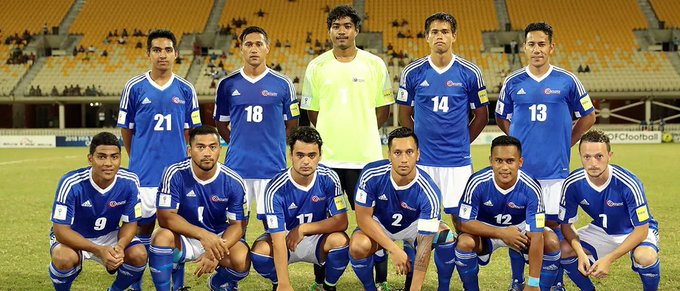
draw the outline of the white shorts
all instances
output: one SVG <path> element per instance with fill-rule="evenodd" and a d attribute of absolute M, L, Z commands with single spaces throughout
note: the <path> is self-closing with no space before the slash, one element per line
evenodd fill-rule
<path fill-rule="evenodd" d="M 488 245 L 488 254 L 478 256 L 478 260 L 480 265 L 487 265 L 490 260 L 491 256 L 493 252 L 501 248 L 511 248 L 523 254 L 526 262 L 528 262 L 529 257 L 528 256 L 528 250 L 518 250 L 507 245 L 502 239 L 494 238 L 482 238 L 482 240 L 485 240 Z M 525 223 L 517 225 L 511 226 L 508 227 L 515 227 L 519 228 L 522 233 L 526 235 L 527 232 Z M 550 228 L 543 228 L 546 229 Z"/>
<path fill-rule="evenodd" d="M 322 241 L 323 235 L 321 234 L 314 235 L 305 236 L 298 244 L 295 251 L 288 250 L 289 257 L 288 258 L 288 263 L 291 264 L 299 262 L 303 262 L 321 265 L 318 254 L 319 254 L 321 239 Z M 271 234 L 266 233 L 262 235 L 256 240 L 258 240 L 268 236 L 271 237 Z M 283 235 L 287 236 L 288 232 L 287 230 Z"/>
<path fill-rule="evenodd" d="M 380 226 L 385 234 L 393 241 L 403 241 L 405 245 L 407 244 L 413 248 L 415 248 L 415 244 L 418 231 L 418 220 L 415 221 L 404 229 L 396 233 L 391 233 L 378 221 L 376 217 L 372 217 Z"/>
<path fill-rule="evenodd" d="M 115 230 L 105 235 L 99 237 L 93 238 L 86 238 L 91 242 L 97 245 L 106 246 L 113 246 L 117 245 L 118 241 L 118 235 L 119 231 Z M 80 259 L 81 265 L 83 260 L 92 260 L 104 266 L 102 259 L 96 256 L 92 253 L 87 251 L 82 250 L 79 251 L 80 255 Z M 57 240 L 53 232 L 50 235 L 50 254 L 56 246 L 60 244 Z M 141 243 L 141 241 L 135 236 L 131 241 L 131 242 L 128 246 L 128 248 Z"/>
<path fill-rule="evenodd" d="M 204 254 L 205 250 L 202 245 L 198 239 L 190 238 L 180 234 L 180 238 L 182 245 L 181 251 L 183 252 L 183 258 L 182 262 L 194 261 Z M 223 233 L 222 231 L 216 235 L 222 237 Z"/>
<path fill-rule="evenodd" d="M 248 207 L 249 210 L 252 202 L 255 202 L 256 208 L 256 213 L 259 218 L 265 214 L 264 199 L 264 194 L 267 183 L 272 179 L 244 179 L 246 190 L 246 196 Z"/>
<path fill-rule="evenodd" d="M 554 216 L 558 215 L 559 211 L 559 207 L 561 196 L 561 192 L 564 181 L 564 179 L 553 179 L 551 180 L 538 180 L 541 187 L 541 195 L 542 195 L 545 208 L 545 214 Z"/>
<path fill-rule="evenodd" d="M 142 209 L 142 218 L 148 218 L 153 216 L 156 212 L 156 198 L 158 190 L 157 187 L 139 187 L 139 196 L 141 201 Z"/>
<path fill-rule="evenodd" d="M 607 255 L 614 251 L 628 236 L 628 234 L 622 235 L 611 235 L 606 233 L 605 230 L 593 224 L 589 224 L 577 230 L 577 233 L 584 248 L 591 253 L 590 259 L 594 261 Z M 658 243 L 659 240 L 658 235 L 658 230 L 649 228 L 647 238 L 639 245 L 641 246 L 645 245 L 655 248 L 658 253 Z"/>
<path fill-rule="evenodd" d="M 445 212 L 450 214 L 453 213 L 457 214 L 457 210 L 461 198 L 465 189 L 466 184 L 473 171 L 472 165 L 457 167 L 436 167 L 419 165 L 418 167 L 427 173 L 433 180 L 440 190 L 442 195 L 442 204 Z"/>

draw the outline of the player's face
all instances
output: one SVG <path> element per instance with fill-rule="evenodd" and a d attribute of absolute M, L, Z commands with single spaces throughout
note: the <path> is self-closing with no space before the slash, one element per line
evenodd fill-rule
<path fill-rule="evenodd" d="M 352 22 L 350 17 L 344 17 L 336 20 L 332 22 L 329 32 L 332 43 L 334 48 L 338 48 L 344 50 L 355 46 L 355 39 L 358 34 L 358 29 Z"/>
<path fill-rule="evenodd" d="M 393 138 L 389 151 L 389 160 L 391 163 L 393 171 L 400 176 L 405 177 L 411 175 L 416 167 L 416 163 L 419 159 L 420 153 L 415 141 L 412 137 L 407 137 L 403 138 Z"/>
<path fill-rule="evenodd" d="M 154 69 L 164 71 L 171 70 L 175 63 L 177 57 L 177 53 L 174 48 L 171 40 L 167 38 L 156 38 L 151 41 L 151 47 L 148 53 L 151 62 Z"/>
<path fill-rule="evenodd" d="M 264 36 L 260 33 L 251 33 L 245 36 L 240 48 L 241 48 L 241 53 L 244 60 L 249 66 L 256 67 L 266 63 L 266 57 L 269 52 L 269 48 L 267 44 Z"/>
<path fill-rule="evenodd" d="M 88 155 L 88 161 L 92 168 L 92 175 L 94 180 L 112 181 L 117 173 L 121 163 L 120 149 L 116 146 L 112 145 L 100 145 L 95 148 L 94 154 Z"/>
<path fill-rule="evenodd" d="M 524 50 L 530 65 L 536 67 L 541 67 L 549 63 L 550 57 L 554 51 L 554 44 L 550 42 L 547 34 L 542 31 L 532 31 L 527 33 L 525 45 Z"/>
<path fill-rule="evenodd" d="M 608 151 L 607 148 L 606 143 L 588 142 L 584 142 L 580 145 L 579 152 L 582 164 L 588 175 L 593 178 L 597 178 L 601 177 L 606 170 L 613 153 Z"/>
<path fill-rule="evenodd" d="M 196 135 L 193 142 L 191 144 L 189 150 L 189 154 L 194 164 L 204 171 L 209 171 L 213 169 L 219 158 L 221 147 L 217 135 L 213 134 L 206 134 L 202 135 Z"/>
<path fill-rule="evenodd" d="M 431 54 L 442 54 L 450 52 L 452 44 L 456 41 L 456 34 L 452 32 L 451 26 L 449 22 L 436 20 L 431 23 L 429 32 L 426 38 L 431 50 Z"/>
<path fill-rule="evenodd" d="M 297 140 L 294 144 L 291 153 L 292 167 L 294 172 L 304 177 L 308 177 L 312 175 L 315 171 L 317 167 L 321 157 L 319 146 L 315 143 L 307 143 Z"/>
<path fill-rule="evenodd" d="M 492 167 L 494 175 L 494 179 L 497 184 L 504 189 L 508 189 L 514 185 L 517 179 L 519 168 L 523 165 L 523 160 L 516 146 L 496 146 L 493 150 L 490 159 L 490 163 Z"/>

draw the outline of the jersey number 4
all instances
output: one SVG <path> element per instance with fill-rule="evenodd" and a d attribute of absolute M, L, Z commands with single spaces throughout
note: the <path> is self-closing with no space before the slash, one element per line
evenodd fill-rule
<path fill-rule="evenodd" d="M 156 124 L 154 128 L 154 131 L 171 131 L 171 114 L 165 115 L 160 114 L 156 114 L 155 116 L 154 114 L 154 119 L 156 122 Z"/>

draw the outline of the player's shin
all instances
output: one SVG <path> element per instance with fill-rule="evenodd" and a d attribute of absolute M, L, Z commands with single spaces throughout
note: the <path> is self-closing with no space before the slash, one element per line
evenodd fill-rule
<path fill-rule="evenodd" d="M 370 254 L 367 258 L 359 259 L 355 259 L 351 256 L 349 256 L 350 261 L 354 272 L 357 276 L 366 291 L 377 291 L 374 283 L 373 274 L 374 256 Z"/>
<path fill-rule="evenodd" d="M 183 287 L 184 287 L 184 275 L 185 263 L 181 262 L 183 263 L 179 263 L 173 264 L 173 270 L 171 276 L 173 288 L 174 291 L 176 291 Z"/>
<path fill-rule="evenodd" d="M 248 276 L 249 272 L 248 271 L 242 272 L 238 272 L 232 269 L 220 266 L 216 270 L 216 274 L 211 277 L 210 285 L 211 289 L 216 290 L 221 290 L 220 287 L 228 283 L 229 287 L 234 287 L 238 286 L 238 282 L 244 279 Z"/>
<path fill-rule="evenodd" d="M 513 249 L 509 248 L 508 251 L 510 259 L 512 278 L 513 282 L 517 282 L 520 284 L 524 282 L 524 278 L 525 260 L 523 255 L 519 252 Z"/>
<path fill-rule="evenodd" d="M 559 268 L 557 272 L 556 278 L 553 284 L 553 286 L 557 285 L 558 284 L 562 286 L 564 285 L 564 269 L 561 264 L 559 264 Z M 564 240 L 564 236 L 563 235 L 560 227 L 555 227 L 557 228 L 552 229 L 560 242 Z"/>
<path fill-rule="evenodd" d="M 272 257 L 251 252 L 251 257 L 252 265 L 256 272 L 265 278 L 269 280 L 274 284 L 278 283 L 276 271 L 274 261 Z"/>
<path fill-rule="evenodd" d="M 173 249 L 166 247 L 158 247 L 152 245 L 149 249 L 149 263 L 150 271 L 156 290 L 170 290 L 170 283 L 173 264 Z"/>
<path fill-rule="evenodd" d="M 339 279 L 344 272 L 349 262 L 349 246 L 345 246 L 338 248 L 332 249 L 328 252 L 325 264 L 325 271 L 326 275 L 324 283 L 324 286 L 330 286 L 332 287 L 336 285 Z"/>
<path fill-rule="evenodd" d="M 644 267 L 640 266 L 634 266 L 634 270 L 639 274 L 641 279 L 644 291 L 648 291 L 657 290 L 660 282 L 660 261 L 657 259 L 655 263 L 649 266 Z"/>
<path fill-rule="evenodd" d="M 578 259 L 575 257 L 570 257 L 568 258 L 562 258 L 560 262 L 561 262 L 562 267 L 566 272 L 569 277 L 580 290 L 590 291 L 591 290 L 596 290 L 593 284 L 588 277 L 581 274 L 578 268 Z"/>
<path fill-rule="evenodd" d="M 137 237 L 144 246 L 146 250 L 147 254 L 149 254 L 150 247 L 151 243 L 151 233 L 147 234 L 143 234 L 137 233 Z M 143 276 L 136 281 L 132 284 L 131 289 L 134 290 L 142 290 L 142 280 Z M 155 224 L 155 219 L 151 221 Z"/>
<path fill-rule="evenodd" d="M 455 249 L 455 256 L 456 264 L 458 267 L 458 272 L 461 280 L 463 284 L 464 289 L 470 291 L 479 291 L 478 277 L 479 267 L 477 254 L 474 252 L 466 252 Z"/>
<path fill-rule="evenodd" d="M 450 240 L 441 243 L 437 243 L 435 247 L 434 260 L 435 264 L 437 268 L 438 278 L 438 291 L 450 290 L 450 283 L 455 267 L 455 241 Z"/>
<path fill-rule="evenodd" d="M 408 257 L 411 262 L 415 262 L 416 251 L 414 247 L 409 244 L 405 243 L 404 244 L 403 248 Z M 413 276 L 413 267 L 412 265 L 411 271 L 407 274 L 404 286 L 404 290 L 409 290 L 412 282 Z"/>
<path fill-rule="evenodd" d="M 375 279 L 376 283 L 386 282 L 387 280 L 388 266 L 387 258 L 388 260 L 388 255 L 386 251 L 382 250 L 383 251 L 379 251 L 374 254 L 374 260 L 376 275 Z"/>
<path fill-rule="evenodd" d="M 118 269 L 116 278 L 111 286 L 110 291 L 123 291 L 135 282 L 139 281 L 143 274 L 146 268 L 146 264 L 139 266 L 135 266 L 125 263 Z"/>
<path fill-rule="evenodd" d="M 540 278 L 540 286 L 541 290 L 549 290 L 554 285 L 558 275 L 560 267 L 560 261 L 561 251 L 558 251 L 550 253 L 544 253 L 543 258 L 541 271 Z"/>
<path fill-rule="evenodd" d="M 71 269 L 62 271 L 59 270 L 51 263 L 49 267 L 49 274 L 53 285 L 56 291 L 66 291 L 71 289 L 72 282 L 74 281 L 81 271 L 81 267 L 77 266 Z"/>

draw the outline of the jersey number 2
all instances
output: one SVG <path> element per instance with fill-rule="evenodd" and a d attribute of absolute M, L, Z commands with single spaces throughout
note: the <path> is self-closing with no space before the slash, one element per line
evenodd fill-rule
<path fill-rule="evenodd" d="M 154 128 L 154 131 L 171 131 L 171 114 L 165 115 L 160 114 L 156 114 L 155 116 L 154 114 L 154 119 L 156 122 L 156 124 Z"/>

